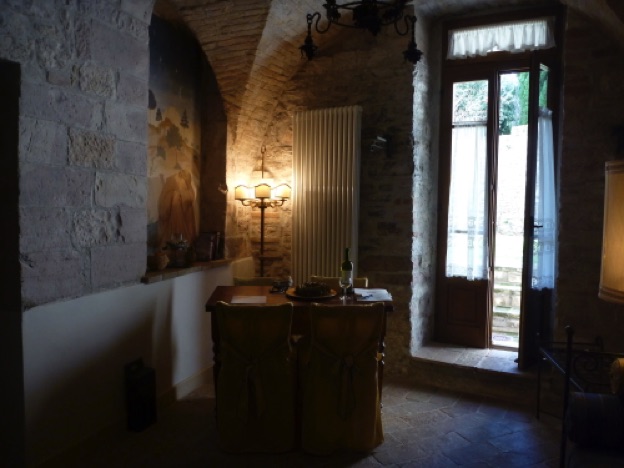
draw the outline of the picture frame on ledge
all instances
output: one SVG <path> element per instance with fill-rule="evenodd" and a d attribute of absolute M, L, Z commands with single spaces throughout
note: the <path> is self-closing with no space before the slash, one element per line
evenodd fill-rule
<path fill-rule="evenodd" d="M 196 258 L 199 261 L 210 261 L 215 259 L 215 249 L 216 233 L 212 232 L 201 232 L 198 236 L 195 242 L 195 246 Z"/>

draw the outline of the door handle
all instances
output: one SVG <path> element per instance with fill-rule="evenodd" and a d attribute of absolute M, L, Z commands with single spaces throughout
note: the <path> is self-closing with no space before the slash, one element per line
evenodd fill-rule
<path fill-rule="evenodd" d="M 545 226 L 541 225 L 535 224 L 534 223 L 533 228 L 542 228 Z"/>

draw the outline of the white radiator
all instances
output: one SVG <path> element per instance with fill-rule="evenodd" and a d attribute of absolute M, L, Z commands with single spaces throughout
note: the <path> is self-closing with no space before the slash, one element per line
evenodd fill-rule
<path fill-rule="evenodd" d="M 354 106 L 296 112 L 293 119 L 293 163 L 292 234 L 292 275 L 296 285 L 309 279 L 310 275 L 339 276 L 345 247 L 350 247 L 350 258 L 354 263 L 354 276 L 357 272 L 360 161 L 361 107 Z"/>

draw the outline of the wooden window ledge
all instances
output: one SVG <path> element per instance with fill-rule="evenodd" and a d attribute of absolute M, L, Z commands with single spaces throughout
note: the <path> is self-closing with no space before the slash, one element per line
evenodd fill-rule
<path fill-rule="evenodd" d="M 194 262 L 192 266 L 183 268 L 166 268 L 162 270 L 154 271 L 148 271 L 141 279 L 141 283 L 148 284 L 156 283 L 162 281 L 171 279 L 189 274 L 212 269 L 222 267 L 230 264 L 233 261 L 229 259 L 223 259 L 219 260 L 202 262 Z"/>

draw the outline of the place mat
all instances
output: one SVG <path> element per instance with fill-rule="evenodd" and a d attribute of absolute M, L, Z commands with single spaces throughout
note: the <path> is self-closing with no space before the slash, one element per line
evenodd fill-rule
<path fill-rule="evenodd" d="M 233 296 L 231 302 L 231 303 L 236 304 L 263 304 L 267 302 L 266 296 Z"/>
<path fill-rule="evenodd" d="M 366 302 L 368 301 L 372 302 L 379 301 L 392 301 L 392 297 L 390 293 L 385 289 L 354 288 L 354 293 L 358 301 L 362 301 Z"/>

